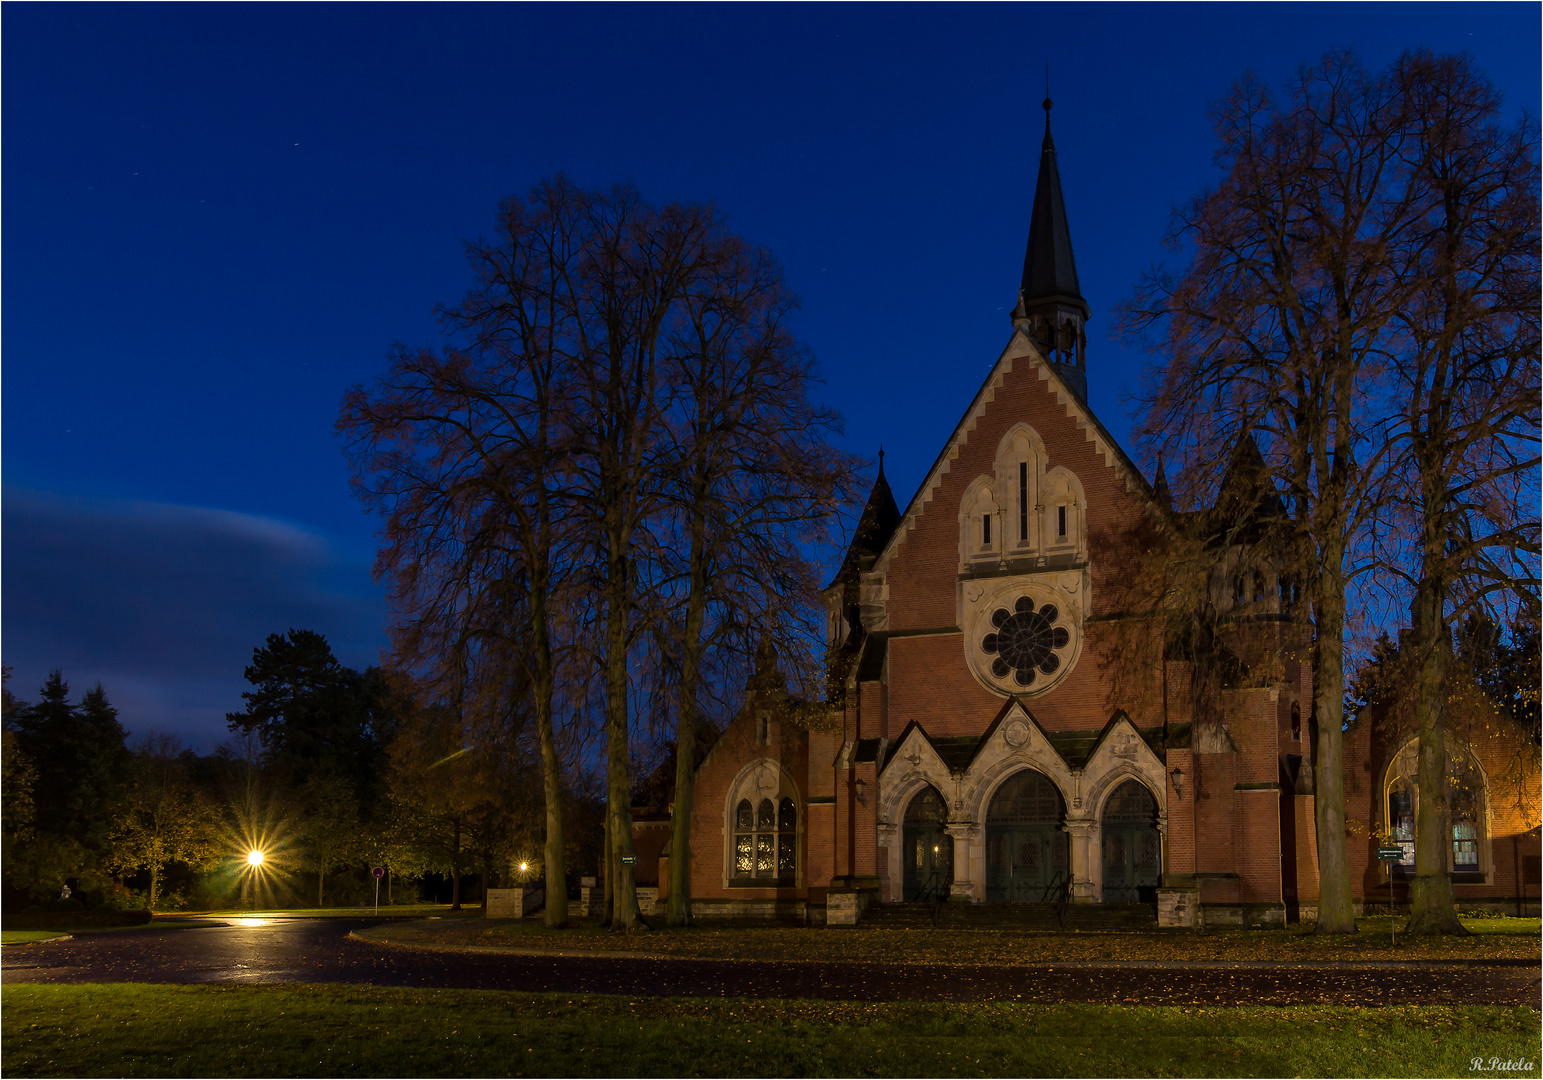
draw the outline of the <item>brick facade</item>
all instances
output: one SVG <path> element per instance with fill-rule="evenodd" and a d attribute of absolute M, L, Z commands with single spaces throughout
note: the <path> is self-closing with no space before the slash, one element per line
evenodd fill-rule
<path fill-rule="evenodd" d="M 855 918 L 867 903 L 906 900 L 907 808 L 919 792 L 932 786 L 947 802 L 946 830 L 953 848 L 951 899 L 985 904 L 1002 891 L 1004 847 L 992 838 L 1011 827 L 993 818 L 993 797 L 1015 775 L 1032 768 L 1050 778 L 1063 800 L 1064 859 L 1046 890 L 1064 889 L 1072 902 L 1155 901 L 1156 886 L 1190 891 L 1211 923 L 1274 924 L 1315 911 L 1318 883 L 1308 724 L 1312 688 L 1305 629 L 1276 607 L 1253 606 L 1230 626 L 1230 648 L 1269 676 L 1259 685 L 1221 691 L 1218 715 L 1196 716 L 1191 663 L 1165 656 L 1158 622 L 1143 618 L 1142 597 L 1131 586 L 1132 544 L 1159 545 L 1162 514 L 1147 483 L 1027 339 L 1017 332 L 970 412 L 906 511 L 873 549 L 849 554 L 847 575 L 831 585 L 833 685 L 846 691 L 811 729 L 793 722 L 781 691 L 758 691 L 708 755 L 698 773 L 690 850 L 692 893 L 700 914 L 819 920 L 827 909 Z M 1063 467 L 1080 483 L 1081 550 L 1058 561 L 1037 548 L 970 564 L 963 504 L 1000 468 L 999 444 L 1027 424 L 1043 446 L 1038 476 Z M 1031 592 L 1053 577 L 1076 607 L 1076 659 L 1047 689 L 1006 690 L 970 664 L 971 595 L 1007 584 Z M 1385 903 L 1389 889 L 1369 830 L 1385 813 L 1380 792 L 1393 748 L 1379 745 L 1368 727 L 1346 733 L 1345 762 L 1352 874 L 1357 897 Z M 1458 886 L 1461 902 L 1527 903 L 1535 910 L 1538 886 L 1525 875 L 1539 854 L 1536 818 L 1492 795 L 1487 802 L 1485 880 Z M 796 875 L 763 884 L 734 873 L 735 803 L 744 794 L 795 798 L 798 814 Z M 1146 824 L 1112 826 L 1103 815 L 1128 782 L 1145 788 L 1155 809 Z M 1158 853 L 1153 875 L 1116 863 L 1131 843 Z M 639 853 L 653 837 L 654 822 L 639 822 Z M 1132 889 L 1110 876 L 1126 871 L 1140 879 Z M 1140 839 L 1142 828 L 1158 834 L 1155 847 Z"/>
<path fill-rule="evenodd" d="M 1229 654 L 1233 673 L 1220 682 L 1167 643 L 1151 574 L 1190 526 L 1166 506 L 1164 480 L 1150 485 L 1086 406 L 1084 302 L 1079 295 L 1047 116 L 1033 220 L 1011 339 L 903 514 L 894 502 L 882 466 L 841 567 L 826 591 L 829 679 L 825 708 L 789 708 L 784 691 L 762 679 L 698 771 L 688 858 L 696 914 L 854 921 L 868 904 L 924 898 L 976 903 L 1065 899 L 1076 903 L 1159 902 L 1168 913 L 1221 924 L 1275 924 L 1316 910 L 1318 877 L 1307 713 L 1311 712 L 1310 630 L 1298 616 L 1288 576 L 1237 539 L 1212 549 L 1220 564 L 1196 580 L 1222 615 L 1211 655 Z M 1352 875 L 1358 897 L 1388 896 L 1372 833 L 1386 815 L 1386 772 L 1399 747 L 1379 745 L 1368 726 L 1346 734 L 1345 765 Z M 1484 802 L 1484 877 L 1459 885 L 1464 900 L 1519 899 L 1538 863 L 1537 812 L 1505 803 L 1492 790 Z M 1245 437 L 1228 469 L 1214 514 L 1231 511 L 1228 499 L 1280 507 L 1255 444 Z M 639 821 L 639 880 L 662 880 L 652 821 Z M 797 816 L 797 830 L 764 825 L 780 807 Z M 1502 768 L 1477 751 L 1485 776 Z"/>

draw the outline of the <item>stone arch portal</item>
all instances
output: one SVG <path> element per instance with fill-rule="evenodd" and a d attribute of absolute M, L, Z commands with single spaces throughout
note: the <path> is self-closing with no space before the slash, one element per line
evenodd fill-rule
<path fill-rule="evenodd" d="M 1003 782 L 992 797 L 986 817 L 987 878 L 986 893 L 987 902 L 1046 902 L 1059 899 L 1069 886 L 1068 847 L 1064 825 L 1066 809 L 1060 790 L 1048 777 L 1034 769 L 1022 769 Z"/>
<path fill-rule="evenodd" d="M 947 817 L 947 804 L 936 788 L 928 784 L 912 797 L 907 807 L 902 828 L 903 887 L 902 897 L 905 902 L 938 902 L 948 899 L 953 875 L 953 840 L 943 828 Z"/>
<path fill-rule="evenodd" d="M 1157 825 L 1158 809 L 1156 800 L 1143 784 L 1134 779 L 1128 779 L 1119 785 L 1104 803 L 1102 818 L 1102 900 L 1107 903 L 1155 902 L 1161 871 L 1161 840 Z"/>

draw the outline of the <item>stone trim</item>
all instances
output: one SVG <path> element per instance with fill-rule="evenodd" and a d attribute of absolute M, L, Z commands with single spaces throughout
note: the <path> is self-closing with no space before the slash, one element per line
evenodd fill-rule
<path fill-rule="evenodd" d="M 1157 520 L 1166 520 L 1144 476 L 1076 394 L 1052 368 L 1021 329 L 1015 327 L 1009 341 L 929 471 L 926 478 L 906 507 L 894 532 L 876 559 L 873 569 L 875 573 L 886 574 L 889 557 L 902 543 L 936 492 L 983 413 L 1017 360 L 1025 361 L 1055 395 L 1068 417 L 1073 420 L 1106 463 L 1124 483 L 1128 491 L 1141 497 Z"/>

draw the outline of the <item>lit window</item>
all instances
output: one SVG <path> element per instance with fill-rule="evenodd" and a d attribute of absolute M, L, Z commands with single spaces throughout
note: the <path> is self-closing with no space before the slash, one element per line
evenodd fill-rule
<path fill-rule="evenodd" d="M 1483 873 L 1483 830 L 1484 780 L 1479 770 L 1466 755 L 1449 744 L 1448 751 L 1450 825 L 1449 870 L 1454 873 L 1474 874 Z M 1413 872 L 1418 821 L 1419 786 L 1416 775 L 1418 750 L 1411 743 L 1396 760 L 1395 775 L 1388 788 L 1387 815 L 1388 842 L 1403 851 L 1397 867 L 1404 875 Z"/>
<path fill-rule="evenodd" d="M 748 799 L 742 799 L 736 807 L 733 849 L 733 877 L 738 884 L 790 885 L 796 878 L 796 861 L 797 814 L 794 799 L 784 797 L 776 805 L 770 798 L 762 798 L 756 806 Z"/>

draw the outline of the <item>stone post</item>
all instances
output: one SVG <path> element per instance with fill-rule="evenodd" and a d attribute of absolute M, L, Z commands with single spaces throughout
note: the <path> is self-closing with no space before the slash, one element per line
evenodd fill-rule
<path fill-rule="evenodd" d="M 953 844 L 952 859 L 953 878 L 950 888 L 950 901 L 972 903 L 976 901 L 976 892 L 970 875 L 976 839 L 980 834 L 980 827 L 974 822 L 949 822 L 944 827 Z"/>
<path fill-rule="evenodd" d="M 1093 836 L 1098 824 L 1090 819 L 1068 819 L 1064 826 L 1069 838 L 1070 899 L 1072 903 L 1096 903 L 1093 859 L 1098 854 L 1091 850 Z"/>

